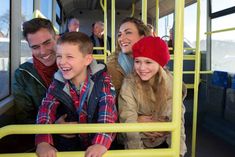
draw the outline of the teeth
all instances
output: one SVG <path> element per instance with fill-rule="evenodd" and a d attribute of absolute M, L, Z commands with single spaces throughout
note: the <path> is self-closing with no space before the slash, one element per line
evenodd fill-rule
<path fill-rule="evenodd" d="M 121 42 L 121 45 L 123 46 L 127 46 L 131 43 L 129 42 L 124 42 L 126 43 Z"/>
<path fill-rule="evenodd" d="M 61 68 L 62 71 L 69 71 L 71 69 L 69 68 Z"/>
<path fill-rule="evenodd" d="M 50 55 L 46 55 L 48 56 L 41 57 L 46 60 L 47 59 L 51 56 Z"/>
<path fill-rule="evenodd" d="M 141 73 L 141 75 L 146 75 L 148 73 Z"/>

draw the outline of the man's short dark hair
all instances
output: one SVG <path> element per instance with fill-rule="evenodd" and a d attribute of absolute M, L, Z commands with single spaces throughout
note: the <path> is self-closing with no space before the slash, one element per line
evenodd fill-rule
<path fill-rule="evenodd" d="M 54 37 L 55 35 L 56 34 L 52 24 L 50 20 L 42 18 L 35 18 L 33 19 L 32 19 L 23 23 L 23 35 L 26 40 L 27 40 L 27 35 L 30 34 L 36 33 L 36 32 L 42 28 L 44 28 L 48 30 Z"/>

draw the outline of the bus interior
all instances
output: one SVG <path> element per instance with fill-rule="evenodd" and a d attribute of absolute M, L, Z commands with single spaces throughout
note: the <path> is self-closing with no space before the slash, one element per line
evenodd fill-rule
<path fill-rule="evenodd" d="M 14 72 L 17 67 L 31 57 L 31 51 L 26 42 L 22 36 L 22 23 L 34 17 L 41 17 L 50 19 L 54 25 L 58 34 L 65 32 L 68 22 L 71 17 L 76 17 L 80 23 L 80 31 L 85 33 L 91 36 L 91 28 L 94 21 L 104 21 L 105 30 L 105 34 L 112 38 L 111 54 L 115 49 L 115 41 L 117 33 L 117 29 L 121 20 L 126 17 L 131 16 L 141 19 L 145 22 L 153 25 L 157 35 L 169 43 L 170 39 L 176 40 L 175 32 L 177 27 L 182 29 L 183 33 L 183 59 L 182 63 L 183 69 L 183 82 L 187 85 L 188 91 L 184 104 L 186 109 L 185 118 L 185 123 L 187 152 L 185 157 L 232 157 L 235 153 L 235 70 L 235 19 L 235 2 L 231 0 L 184 0 L 184 6 L 183 25 L 177 26 L 176 16 L 177 4 L 182 0 L 73 0 L 21 0 L 17 1 L 11 0 L 5 0 L 2 6 L 0 4 L 0 80 L 1 84 L 0 93 L 0 130 L 6 126 L 15 124 L 14 106 L 12 92 L 12 84 L 14 77 Z M 14 136 L 8 135 L 0 138 L 0 154 L 22 153 L 26 152 L 20 142 L 14 140 Z M 178 50 L 174 48 L 174 42 L 169 48 L 171 55 L 171 60 L 167 66 L 174 74 L 174 61 L 177 57 L 174 53 Z M 106 54 L 102 56 L 95 56 L 106 61 Z M 17 17 L 21 14 L 21 18 Z"/>

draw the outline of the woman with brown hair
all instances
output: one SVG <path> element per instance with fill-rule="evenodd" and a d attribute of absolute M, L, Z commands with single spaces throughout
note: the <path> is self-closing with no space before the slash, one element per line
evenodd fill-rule
<path fill-rule="evenodd" d="M 139 40 L 145 36 L 149 36 L 150 32 L 148 28 L 141 20 L 132 17 L 128 17 L 123 20 L 122 21 L 120 25 L 117 37 L 117 45 L 115 53 L 112 54 L 108 59 L 107 63 L 108 73 L 111 75 L 112 79 L 117 95 L 118 95 L 120 89 L 123 81 L 124 77 L 131 73 L 133 69 L 133 67 L 132 46 Z"/>

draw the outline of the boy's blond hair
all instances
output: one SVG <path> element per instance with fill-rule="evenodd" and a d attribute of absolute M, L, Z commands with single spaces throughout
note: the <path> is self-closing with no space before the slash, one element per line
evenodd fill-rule
<path fill-rule="evenodd" d="M 93 44 L 90 39 L 87 35 L 81 32 L 70 32 L 63 34 L 57 41 L 57 45 L 60 45 L 64 43 L 68 43 L 76 45 L 78 45 L 78 47 L 80 51 L 83 55 L 90 54 L 92 54 L 93 50 Z"/>

